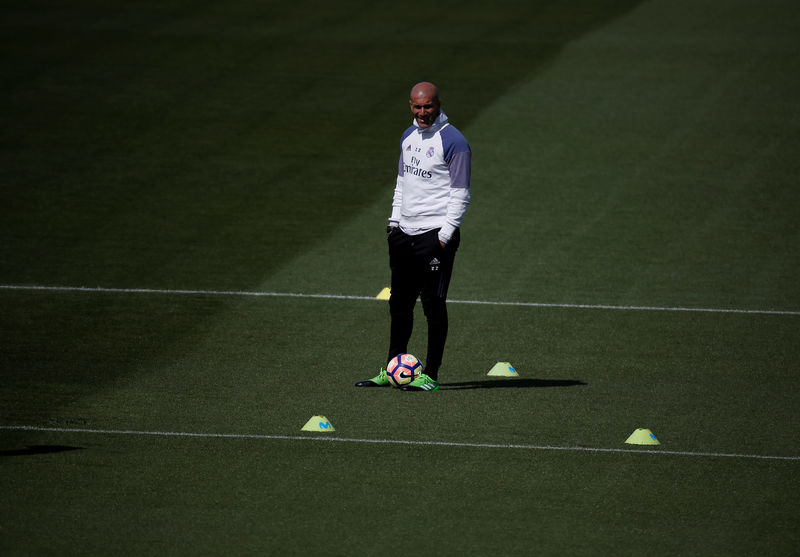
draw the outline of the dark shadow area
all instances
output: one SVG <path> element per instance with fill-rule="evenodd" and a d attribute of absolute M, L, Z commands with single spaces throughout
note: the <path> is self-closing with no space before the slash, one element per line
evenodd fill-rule
<path fill-rule="evenodd" d="M 490 379 L 477 381 L 473 381 L 450 383 L 440 383 L 440 389 L 446 390 L 453 389 L 478 389 L 501 388 L 539 388 L 562 387 L 584 386 L 588 384 L 579 380 L 558 380 L 536 379 L 521 379 L 509 378 L 507 379 Z"/>
<path fill-rule="evenodd" d="M 32 445 L 21 449 L 12 449 L 0 450 L 0 457 L 19 456 L 26 456 L 58 453 L 84 449 L 81 447 L 54 445 Z"/>
<path fill-rule="evenodd" d="M 145 2 L 138 10 L 126 11 L 81 1 L 32 13 L 24 4 L 4 8 L 4 48 L 15 53 L 3 68 L 5 117 L 0 135 L 3 146 L 0 187 L 1 279 L 5 283 L 68 284 L 244 289 L 257 284 L 377 200 L 391 198 L 401 132 L 412 122 L 406 98 L 414 82 L 428 78 L 441 86 L 445 110 L 462 131 L 492 103 L 548 66 L 567 44 L 633 10 L 642 0 L 573 0 L 505 3 L 499 7 L 476 1 L 435 3 L 426 14 L 426 20 L 449 22 L 436 32 L 415 37 L 415 50 L 426 54 L 408 64 L 408 30 L 419 26 L 418 14 L 389 5 L 313 7 L 304 2 L 282 5 L 235 1 L 206 7 L 180 0 L 166 4 Z M 369 91 L 358 103 L 339 101 L 351 94 L 355 82 Z M 109 33 L 109 20 L 119 32 Z"/>
<path fill-rule="evenodd" d="M 506 2 L 500 7 L 483 2 L 450 0 L 430 6 L 425 21 L 448 21 L 433 32 L 419 33 L 410 47 L 409 30 L 419 28 L 419 14 L 388 4 L 257 3 L 234 0 L 226 3 L 146 2 L 131 10 L 79 0 L 66 7 L 53 3 L 38 11 L 20 3 L 3 7 L 4 62 L 2 100 L 5 115 L 0 131 L 0 283 L 174 289 L 250 290 L 318 242 L 327 241 L 336 228 L 382 199 L 389 212 L 401 132 L 412 122 L 406 98 L 414 82 L 430 78 L 442 88 L 444 108 L 463 131 L 494 101 L 548 67 L 565 45 L 633 10 L 642 0 Z M 86 389 L 97 388 L 158 359 L 183 339 L 195 337 L 234 301 L 197 297 L 191 311 L 174 298 L 148 299 L 147 313 L 130 320 L 128 297 L 5 292 L 1 317 L 3 385 L 24 395 L 5 411 L 7 420 L 23 422 L 39 408 L 72 404 L 72 390 L 59 387 L 65 382 Z M 386 212 L 362 235 L 381 249 Z M 366 93 L 351 103 L 354 86 Z M 409 51 L 424 53 L 409 64 Z"/>

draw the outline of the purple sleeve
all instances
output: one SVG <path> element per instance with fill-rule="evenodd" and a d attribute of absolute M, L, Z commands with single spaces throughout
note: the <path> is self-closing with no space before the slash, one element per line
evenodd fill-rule
<path fill-rule="evenodd" d="M 405 139 L 415 130 L 415 126 L 411 126 L 404 131 L 401 136 L 401 149 L 398 166 L 398 176 L 404 176 L 404 165 L 402 148 L 402 144 Z"/>
<path fill-rule="evenodd" d="M 468 150 L 453 154 L 448 163 L 451 180 L 451 187 L 469 189 L 470 185 L 471 165 L 471 152 Z"/>
<path fill-rule="evenodd" d="M 448 126 L 442 130 L 442 137 L 445 161 L 447 162 L 451 178 L 451 187 L 456 188 L 464 188 L 469 189 L 470 184 L 471 164 L 471 151 L 468 143 L 462 134 L 454 126 Z"/>

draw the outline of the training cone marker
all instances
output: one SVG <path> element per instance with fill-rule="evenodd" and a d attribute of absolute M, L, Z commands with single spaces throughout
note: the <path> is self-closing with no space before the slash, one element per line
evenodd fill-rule
<path fill-rule="evenodd" d="M 376 297 L 376 299 L 383 300 L 389 300 L 391 291 L 389 287 L 384 287 L 381 291 Z"/>
<path fill-rule="evenodd" d="M 335 429 L 328 419 L 323 416 L 312 416 L 302 428 L 301 431 L 315 431 L 313 432 L 321 431 L 325 432 L 330 431 L 335 431 Z"/>
<path fill-rule="evenodd" d="M 639 428 L 632 433 L 625 442 L 626 444 L 645 445 L 660 445 L 660 443 L 654 434 L 649 429 Z"/>
<path fill-rule="evenodd" d="M 519 377 L 518 372 L 513 368 L 509 362 L 498 362 L 490 370 L 487 375 L 492 376 L 515 377 Z"/>

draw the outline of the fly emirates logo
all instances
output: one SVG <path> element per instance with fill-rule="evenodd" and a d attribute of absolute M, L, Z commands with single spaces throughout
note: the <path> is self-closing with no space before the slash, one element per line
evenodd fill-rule
<path fill-rule="evenodd" d="M 411 165 L 408 164 L 404 164 L 404 173 L 409 174 L 423 178 L 428 179 L 432 178 L 432 171 L 424 169 L 419 167 L 421 160 L 412 155 L 411 158 Z"/>

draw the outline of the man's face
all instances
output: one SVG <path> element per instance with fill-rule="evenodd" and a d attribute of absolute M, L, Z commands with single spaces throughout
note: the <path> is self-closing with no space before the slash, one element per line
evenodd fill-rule
<path fill-rule="evenodd" d="M 434 123 L 440 112 L 440 101 L 436 99 L 432 93 L 420 92 L 412 96 L 409 102 L 411 110 L 417 124 L 421 128 L 428 128 Z"/>

